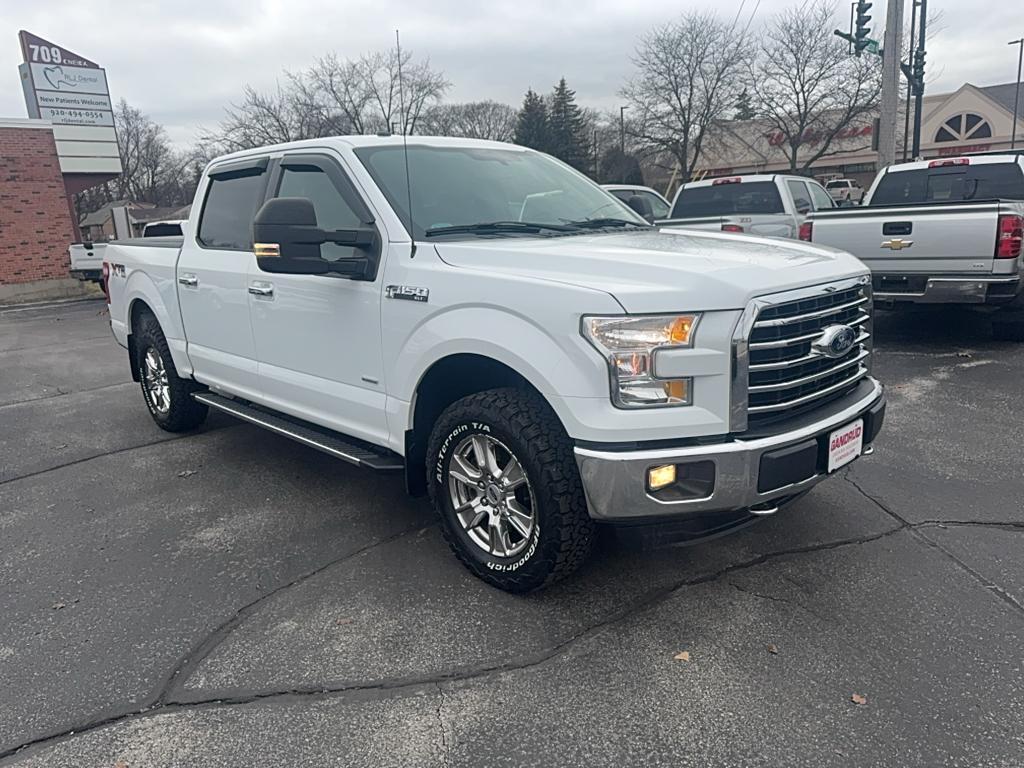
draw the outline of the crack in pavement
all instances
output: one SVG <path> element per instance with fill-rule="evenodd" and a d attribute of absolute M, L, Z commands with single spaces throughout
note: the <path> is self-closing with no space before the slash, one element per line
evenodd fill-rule
<path fill-rule="evenodd" d="M 0 409 L 40 402 L 64 396 L 89 393 L 117 387 L 123 387 L 127 385 L 137 386 L 136 382 L 128 381 L 117 382 L 117 383 L 104 385 L 78 390 L 73 390 L 65 391 L 61 387 L 54 385 L 57 392 L 53 394 L 48 394 L 16 401 L 0 404 Z"/>
<path fill-rule="evenodd" d="M 937 521 L 933 520 L 911 523 L 868 493 L 854 480 L 850 477 L 848 471 L 842 477 L 863 496 L 900 523 L 919 542 L 943 555 L 980 584 L 991 594 L 1014 610 L 1024 615 L 1024 605 L 1000 585 L 989 579 L 939 543 L 926 535 L 921 529 L 948 526 L 976 526 L 1016 529 L 1024 528 L 1024 523 L 1013 521 L 986 521 L 978 523 L 970 521 Z"/>
<path fill-rule="evenodd" d="M 824 623 L 831 624 L 835 623 L 834 619 L 821 615 L 799 601 L 785 597 L 759 592 L 748 588 L 730 579 L 729 582 L 730 586 L 743 593 L 762 599 L 785 604 L 801 610 L 820 621 Z"/>
<path fill-rule="evenodd" d="M 449 742 L 442 711 L 444 706 L 444 693 L 442 683 L 437 683 L 437 688 L 439 699 L 436 714 L 441 734 L 442 762 L 444 766 L 451 766 L 451 746 Z"/>
<path fill-rule="evenodd" d="M 568 637 L 564 640 L 538 652 L 500 663 L 450 670 L 430 675 L 348 683 L 315 685 L 290 688 L 231 692 L 203 699 L 179 700 L 171 697 L 174 681 L 182 676 L 173 672 L 166 680 L 166 689 L 140 707 L 37 738 L 0 752 L 0 764 L 10 764 L 9 760 L 27 749 L 45 747 L 106 726 L 137 717 L 148 717 L 196 708 L 237 706 L 268 700 L 333 697 L 360 691 L 394 691 L 436 686 L 439 690 L 442 683 L 470 680 L 501 673 L 526 670 L 549 662 L 574 645 L 595 636 L 605 629 L 663 603 L 683 588 L 713 582 L 732 573 L 755 567 L 776 559 L 866 544 L 899 533 L 907 528 L 902 525 L 874 534 L 764 553 L 740 562 L 679 581 L 656 590 L 643 598 Z M 407 530 L 366 547 L 362 551 L 415 531 L 423 527 Z M 316 569 L 321 572 L 335 563 L 331 563 Z M 281 587 L 266 595 L 276 594 L 286 587 Z M 186 666 L 188 656 L 179 665 Z M 357 556 L 358 552 L 342 559 Z M 211 643 L 210 651 L 217 646 Z"/>
<path fill-rule="evenodd" d="M 242 425 L 242 421 L 218 426 L 205 428 L 200 432 L 191 432 L 163 438 L 149 442 L 136 445 L 113 449 L 77 459 L 61 464 L 5 479 L 0 479 L 0 486 L 22 480 L 33 478 L 41 475 L 109 456 L 114 456 L 158 445 L 162 445 L 211 433 L 235 428 Z"/>

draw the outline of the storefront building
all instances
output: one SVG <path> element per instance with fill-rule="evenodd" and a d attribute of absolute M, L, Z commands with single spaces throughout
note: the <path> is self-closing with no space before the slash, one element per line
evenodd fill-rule
<path fill-rule="evenodd" d="M 1016 83 L 983 87 L 966 84 L 953 93 L 927 95 L 923 100 L 921 142 L 921 153 L 924 158 L 958 155 L 964 153 L 1010 149 Z M 760 173 L 790 172 L 790 162 L 782 147 L 783 136 L 762 121 L 752 120 L 727 122 L 709 138 L 700 173 L 707 176 L 715 176 Z M 878 171 L 878 154 L 873 148 L 873 115 L 842 131 L 823 156 L 811 164 L 810 173 L 821 181 L 837 178 L 854 178 L 867 188 Z M 798 158 L 798 165 L 803 166 L 803 157 L 812 156 L 821 148 L 817 137 L 811 132 Z M 1017 148 L 1024 149 L 1024 87 L 1022 87 L 1020 114 L 1017 121 Z M 904 149 L 904 116 L 901 112 L 898 125 L 897 158 L 902 158 Z"/>

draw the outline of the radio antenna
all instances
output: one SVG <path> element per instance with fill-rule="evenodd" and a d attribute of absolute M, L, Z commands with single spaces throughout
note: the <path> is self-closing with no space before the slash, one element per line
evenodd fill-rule
<path fill-rule="evenodd" d="M 404 84 L 402 72 L 402 56 L 400 44 L 399 30 L 396 28 L 396 49 L 399 85 L 400 110 L 402 115 L 402 123 L 401 127 L 403 142 L 403 149 L 407 190 L 408 219 L 411 249 L 409 258 L 414 258 L 416 253 L 410 172 L 407 139 L 408 114 L 405 109 L 404 96 Z"/>

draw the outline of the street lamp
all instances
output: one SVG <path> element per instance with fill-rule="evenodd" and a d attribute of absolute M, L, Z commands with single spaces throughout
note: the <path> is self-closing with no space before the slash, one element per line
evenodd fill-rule
<path fill-rule="evenodd" d="M 625 134 L 624 113 L 628 106 L 620 106 L 620 150 L 623 155 L 625 154 Z"/>
<path fill-rule="evenodd" d="M 1020 93 L 1022 66 L 1024 63 L 1024 38 L 1012 41 L 1007 45 L 1018 45 L 1019 49 L 1017 74 L 1014 105 L 1013 120 L 1011 138 L 1011 149 L 1015 148 L 1016 135 L 1018 118 L 1018 109 Z"/>

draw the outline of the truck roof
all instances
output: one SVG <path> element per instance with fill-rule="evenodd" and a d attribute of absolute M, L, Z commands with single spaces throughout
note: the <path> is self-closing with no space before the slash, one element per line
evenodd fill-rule
<path fill-rule="evenodd" d="M 303 148 L 322 148 L 326 146 L 339 146 L 351 148 L 383 146 L 403 146 L 403 139 L 402 135 L 342 135 L 289 142 L 249 149 L 218 156 L 213 162 L 218 163 L 223 161 Z M 512 144 L 488 140 L 414 135 L 406 137 L 409 146 L 439 146 L 501 149 L 528 152 L 533 150 Z"/>
<path fill-rule="evenodd" d="M 700 181 L 689 182 L 681 186 L 684 188 L 692 188 L 712 185 L 717 182 L 721 183 L 723 179 L 738 179 L 740 183 L 766 181 L 773 182 L 777 179 L 786 179 L 790 178 L 807 181 L 810 177 L 792 174 L 739 174 L 737 175 L 728 175 L 717 177 L 704 179 Z"/>
<path fill-rule="evenodd" d="M 884 173 L 891 173 L 927 169 L 934 162 L 950 162 L 950 164 L 976 165 L 993 164 L 1019 163 L 1022 156 L 1018 153 L 1008 152 L 1004 154 L 993 153 L 972 155 L 970 154 L 946 156 L 892 165 L 884 169 Z"/>

